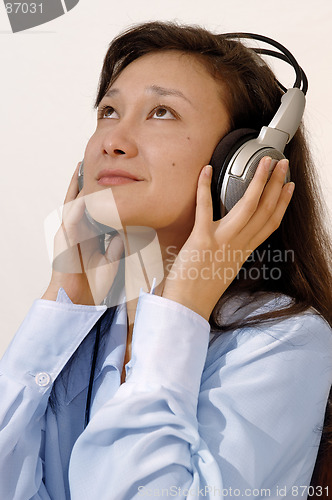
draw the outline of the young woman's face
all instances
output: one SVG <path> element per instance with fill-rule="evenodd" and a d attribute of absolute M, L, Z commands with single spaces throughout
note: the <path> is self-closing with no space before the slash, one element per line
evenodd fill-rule
<path fill-rule="evenodd" d="M 221 87 L 194 57 L 175 51 L 147 54 L 134 61 L 123 70 L 99 104 L 96 130 L 86 147 L 84 167 L 84 194 L 102 191 L 99 203 L 98 196 L 88 197 L 87 207 L 93 218 L 107 225 L 112 225 L 114 212 L 114 199 L 123 226 L 147 226 L 159 230 L 169 230 L 173 233 L 188 233 L 194 224 L 195 204 L 198 176 L 203 166 L 209 163 L 214 148 L 229 128 L 229 119 L 221 98 Z M 128 179 L 125 175 L 130 175 L 138 180 Z"/>

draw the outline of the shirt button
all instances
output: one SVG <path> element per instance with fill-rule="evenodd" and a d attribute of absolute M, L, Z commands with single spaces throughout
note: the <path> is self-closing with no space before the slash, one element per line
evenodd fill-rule
<path fill-rule="evenodd" d="M 51 381 L 51 378 L 49 374 L 45 372 L 39 372 L 35 377 L 35 381 L 37 385 L 41 387 L 45 387 L 49 385 Z"/>

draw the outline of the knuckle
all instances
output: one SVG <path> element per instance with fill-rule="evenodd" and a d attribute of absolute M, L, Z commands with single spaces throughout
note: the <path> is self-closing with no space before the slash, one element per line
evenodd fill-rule
<path fill-rule="evenodd" d="M 199 239 L 196 244 L 196 247 L 198 251 L 203 251 L 207 249 L 211 248 L 212 244 L 212 239 L 209 234 L 205 234 L 207 233 L 203 234 L 200 234 Z"/>
<path fill-rule="evenodd" d="M 243 205 L 243 208 L 251 214 L 252 214 L 256 211 L 258 204 L 258 202 L 254 199 L 244 196 L 239 202 L 240 206 Z"/>
<path fill-rule="evenodd" d="M 273 214 L 273 213 L 275 209 L 275 205 L 274 201 L 270 200 L 265 200 L 262 205 L 262 208 L 266 214 Z M 273 218 L 273 215 L 272 216 Z"/>
<path fill-rule="evenodd" d="M 281 220 L 282 220 L 279 215 L 275 214 L 270 218 L 270 223 L 271 227 L 273 230 L 274 231 L 279 228 L 281 224 Z"/>
<path fill-rule="evenodd" d="M 209 199 L 206 197 L 202 197 L 200 200 L 199 205 L 204 208 L 208 208 L 209 207 L 211 203 Z"/>

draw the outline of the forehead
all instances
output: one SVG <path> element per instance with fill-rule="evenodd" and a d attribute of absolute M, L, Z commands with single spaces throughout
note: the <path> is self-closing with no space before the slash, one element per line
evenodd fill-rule
<path fill-rule="evenodd" d="M 179 90 L 189 97 L 190 96 L 201 99 L 207 96 L 212 100 L 218 100 L 220 103 L 223 92 L 223 87 L 221 82 L 214 79 L 205 66 L 198 58 L 193 55 L 173 50 L 175 51 L 162 51 L 146 54 L 135 60 L 123 69 L 116 79 L 108 89 L 108 91 L 113 88 L 130 87 L 134 88 L 155 86 L 168 87 Z"/>

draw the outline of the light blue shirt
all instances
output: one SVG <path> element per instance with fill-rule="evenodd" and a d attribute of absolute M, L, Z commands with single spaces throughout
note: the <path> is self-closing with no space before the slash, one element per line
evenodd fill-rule
<path fill-rule="evenodd" d="M 81 343 L 106 308 L 72 304 L 61 288 L 56 301 L 36 300 L 0 363 L 1 424 L 0 439 L 0 500 L 50 499 L 55 500 L 125 500 L 154 497 L 221 499 L 239 497 L 252 498 L 305 498 L 302 488 L 309 484 L 316 457 L 328 394 L 332 380 L 332 338 L 330 326 L 313 311 L 258 327 L 249 327 L 227 332 L 215 338 L 207 321 L 186 307 L 165 298 L 142 292 L 139 298 L 133 335 L 132 358 L 126 368 L 127 376 L 125 383 L 120 383 L 126 344 L 127 320 L 125 303 L 119 306 L 102 354 L 97 363 L 92 397 L 91 420 L 83 431 L 86 398 L 93 340 Z M 55 415 L 47 404 L 52 384 L 78 347 L 78 356 L 72 367 L 67 391 L 58 383 L 59 407 Z M 280 306 L 280 299 L 268 293 L 250 308 L 246 315 L 266 311 Z M 230 319 L 236 318 L 235 303 L 224 314 Z"/>

